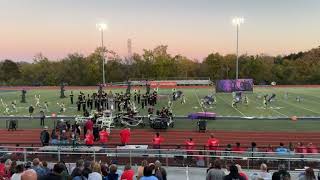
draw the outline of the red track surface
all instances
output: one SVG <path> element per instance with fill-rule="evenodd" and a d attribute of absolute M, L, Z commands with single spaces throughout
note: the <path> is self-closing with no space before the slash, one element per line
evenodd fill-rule
<path fill-rule="evenodd" d="M 256 142 L 260 146 L 266 146 L 270 144 L 273 146 L 278 146 L 281 141 L 287 145 L 290 141 L 295 144 L 298 142 L 304 142 L 304 144 L 311 142 L 316 145 L 320 145 L 320 133 L 316 132 L 309 133 L 303 132 L 296 132 L 298 133 L 290 132 L 291 133 L 283 132 L 255 132 L 237 131 L 239 132 L 231 131 L 215 131 L 214 133 L 217 138 L 221 140 L 221 145 L 232 144 L 234 146 L 235 142 L 240 142 L 244 146 L 250 146 L 251 142 Z M 204 145 L 206 142 L 211 132 L 201 133 L 193 131 L 171 130 L 169 131 L 163 131 L 159 134 L 164 137 L 166 141 L 162 144 L 171 145 L 184 144 L 184 142 L 187 138 L 192 137 L 197 145 Z M 7 130 L 2 129 L 0 132 L 0 144 L 15 143 L 29 143 L 38 144 L 40 143 L 39 136 L 41 130 L 39 129 L 20 130 L 12 132 L 13 131 L 8 132 Z M 151 144 L 152 139 L 155 131 L 151 130 L 145 130 L 140 129 L 136 130 L 132 130 L 130 144 Z M 119 144 L 119 130 L 112 130 L 110 137 L 109 144 Z"/>

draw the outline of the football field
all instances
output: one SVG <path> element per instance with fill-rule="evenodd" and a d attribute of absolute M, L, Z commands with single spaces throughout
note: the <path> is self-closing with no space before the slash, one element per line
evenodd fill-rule
<path fill-rule="evenodd" d="M 291 130 L 291 126 L 284 122 L 292 123 L 290 121 L 274 122 L 279 120 L 269 120 L 280 118 L 289 118 L 293 116 L 302 117 L 312 117 L 316 120 L 301 122 L 298 119 L 300 125 L 294 125 L 293 130 L 299 130 L 300 127 L 303 130 L 316 130 L 319 124 L 317 120 L 320 115 L 320 88 L 314 87 L 304 87 L 303 86 L 286 88 L 282 87 L 256 87 L 253 92 L 244 93 L 242 97 L 247 96 L 249 100 L 249 104 L 239 103 L 236 108 L 232 107 L 232 94 L 226 93 L 216 93 L 212 87 L 204 88 L 176 88 L 184 93 L 186 101 L 183 105 L 181 98 L 173 102 L 173 114 L 176 116 L 186 116 L 191 113 L 204 111 L 211 112 L 215 112 L 219 118 L 215 122 L 211 122 L 207 125 L 212 128 L 238 130 L 244 129 L 249 130 L 255 130 L 262 125 L 268 130 L 276 130 L 278 129 Z M 44 107 L 44 102 L 48 102 L 48 106 L 49 112 L 45 112 L 48 117 L 53 113 L 63 116 L 70 116 L 83 115 L 82 111 L 78 112 L 75 104 L 71 104 L 69 96 L 71 91 L 67 87 L 65 92 L 66 98 L 59 99 L 60 89 L 43 89 L 39 90 L 31 89 L 27 90 L 26 99 L 27 103 L 20 103 L 21 97 L 21 90 L 0 90 L 0 98 L 4 101 L 0 105 L 0 112 L 1 116 L 28 116 L 28 107 L 32 104 L 35 108 L 34 115 L 37 116 L 41 108 L 35 106 L 36 102 L 35 95 L 40 96 L 40 105 Z M 158 102 L 155 109 L 160 109 L 168 104 L 168 101 L 172 93 L 172 89 L 162 89 L 160 88 L 158 92 Z M 209 105 L 205 108 L 201 107 L 200 103 L 204 97 L 215 93 L 216 101 L 216 105 Z M 187 120 L 178 120 L 175 127 L 185 129 L 190 126 L 194 127 L 194 123 Z M 72 89 L 74 96 L 74 103 L 80 91 L 86 94 L 91 94 L 97 91 L 97 89 Z M 263 104 L 263 96 L 267 95 L 271 96 L 273 93 L 277 96 L 269 103 L 266 109 Z M 146 108 L 142 110 L 140 105 L 136 103 L 140 115 L 146 115 Z M 105 89 L 106 92 L 112 91 L 113 93 L 118 92 L 125 92 L 125 89 Z M 63 101 L 67 110 L 63 113 L 59 113 L 60 105 Z M 16 110 L 12 109 L 11 102 L 16 102 Z M 10 112 L 6 112 L 4 103 L 8 106 Z M 231 117 L 234 119 L 223 122 L 223 121 Z M 141 87 L 142 94 L 146 90 Z M 296 101 L 298 96 L 301 100 L 300 102 Z M 31 122 L 27 127 L 33 127 Z M 234 120 L 243 118 L 248 120 Z M 253 118 L 258 118 L 258 120 L 249 120 Z M 272 125 L 268 125 L 269 121 Z M 273 126 L 277 124 L 277 128 Z"/>

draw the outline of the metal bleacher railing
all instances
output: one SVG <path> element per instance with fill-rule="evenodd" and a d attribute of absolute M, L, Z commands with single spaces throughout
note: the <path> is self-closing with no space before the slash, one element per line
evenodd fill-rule
<path fill-rule="evenodd" d="M 0 146 L 0 154 L 1 158 L 9 158 L 25 162 L 32 161 L 32 159 L 38 157 L 49 162 L 57 162 L 62 160 L 69 163 L 74 163 L 80 158 L 88 160 L 109 162 L 107 161 L 115 160 L 120 164 L 130 163 L 131 165 L 138 164 L 144 159 L 152 161 L 158 159 L 166 166 L 183 166 L 206 167 L 210 165 L 211 160 L 218 158 L 223 160 L 226 162 L 235 162 L 239 164 L 244 168 L 249 169 L 257 169 L 262 162 L 268 163 L 270 168 L 276 169 L 279 163 L 285 163 L 290 171 L 297 168 L 301 168 L 307 165 L 310 166 L 318 167 L 320 163 L 320 154 L 316 153 L 300 154 L 302 153 L 294 153 L 278 154 L 274 152 L 251 152 L 247 151 L 243 152 L 221 151 L 199 150 L 173 149 L 166 149 L 162 147 L 161 149 L 149 149 L 147 145 L 128 145 L 126 146 L 118 146 L 114 148 L 105 148 L 101 146 L 94 146 L 90 147 L 86 146 L 55 146 L 33 147 Z"/>

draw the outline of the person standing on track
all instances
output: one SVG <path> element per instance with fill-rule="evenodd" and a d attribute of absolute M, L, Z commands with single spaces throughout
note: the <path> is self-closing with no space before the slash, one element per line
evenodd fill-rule
<path fill-rule="evenodd" d="M 153 143 L 153 149 L 160 149 L 160 146 L 161 144 L 164 140 L 165 139 L 161 137 L 159 133 L 160 132 L 157 132 L 152 141 Z"/>
<path fill-rule="evenodd" d="M 106 142 L 107 144 L 109 134 L 106 129 L 105 127 L 104 129 L 102 129 L 99 133 L 99 139 L 101 144 L 105 145 Z"/>
<path fill-rule="evenodd" d="M 48 132 L 48 128 L 46 125 L 43 130 L 40 134 L 40 139 L 43 147 L 44 146 L 48 146 L 49 144 L 50 136 Z"/>
<path fill-rule="evenodd" d="M 187 159 L 187 163 L 190 164 L 192 163 L 192 158 L 193 160 L 192 154 L 193 156 L 193 150 L 195 150 L 195 143 L 192 138 L 189 138 L 185 143 L 186 147 Z"/>
<path fill-rule="evenodd" d="M 126 128 L 120 131 L 120 136 L 121 144 L 124 146 L 128 144 L 130 139 L 131 134 L 130 129 L 131 128 Z"/>
<path fill-rule="evenodd" d="M 88 146 L 92 146 L 94 143 L 94 138 L 93 134 L 91 130 L 88 130 L 85 136 L 85 144 Z"/>
<path fill-rule="evenodd" d="M 219 146 L 219 140 L 216 138 L 215 137 L 213 133 L 210 135 L 210 137 L 207 142 L 206 146 L 207 146 L 210 152 L 210 155 L 213 155 L 211 156 L 215 155 L 215 151 L 217 151 Z"/>

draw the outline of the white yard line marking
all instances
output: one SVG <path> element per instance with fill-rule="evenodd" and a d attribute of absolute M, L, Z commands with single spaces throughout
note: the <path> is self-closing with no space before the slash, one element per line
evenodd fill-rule
<path fill-rule="evenodd" d="M 237 111 L 243 116 L 246 117 L 246 115 L 236 108 L 232 107 L 232 105 L 231 105 L 225 101 L 222 97 L 216 96 L 219 98 L 225 103 L 230 106 Z"/>
<path fill-rule="evenodd" d="M 196 92 L 196 90 L 193 91 L 195 96 L 196 96 L 200 107 L 201 107 L 203 113 L 204 111 L 204 110 L 202 106 L 199 98 Z"/>

